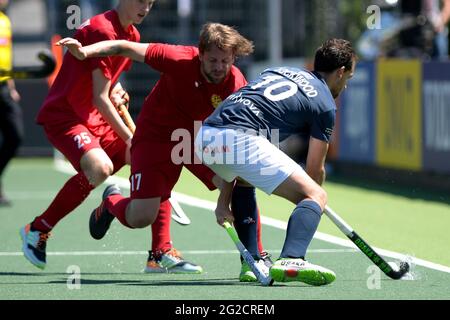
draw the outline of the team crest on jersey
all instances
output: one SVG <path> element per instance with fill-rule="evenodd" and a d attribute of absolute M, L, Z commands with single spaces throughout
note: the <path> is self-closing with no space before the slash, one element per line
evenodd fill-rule
<path fill-rule="evenodd" d="M 215 108 L 219 107 L 218 106 L 222 101 L 221 97 L 219 95 L 213 94 L 211 97 L 211 102 L 213 107 Z"/>

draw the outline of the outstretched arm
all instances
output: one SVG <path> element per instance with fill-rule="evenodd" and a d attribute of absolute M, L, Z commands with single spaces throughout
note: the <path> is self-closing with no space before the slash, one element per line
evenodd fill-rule
<path fill-rule="evenodd" d="M 87 58 L 113 56 L 123 56 L 139 62 L 145 62 L 145 56 L 149 43 L 140 43 L 123 40 L 111 40 L 103 41 L 83 47 L 81 43 L 77 40 L 72 38 L 64 38 L 55 44 L 59 46 L 65 46 L 77 59 L 82 60 Z"/>

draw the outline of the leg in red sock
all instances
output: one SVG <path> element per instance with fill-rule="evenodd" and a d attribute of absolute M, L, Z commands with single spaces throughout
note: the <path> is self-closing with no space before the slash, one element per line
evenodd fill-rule
<path fill-rule="evenodd" d="M 203 271 L 202 267 L 184 259 L 179 251 L 172 247 L 172 243 L 170 235 L 171 213 L 171 206 L 169 200 L 161 202 L 156 220 L 152 225 L 152 249 L 149 253 L 145 270 L 146 273 L 159 273 L 163 272 L 174 273 L 182 273 L 195 274 L 202 273 Z"/>
<path fill-rule="evenodd" d="M 159 255 L 167 251 L 172 248 L 172 243 L 170 235 L 171 211 L 171 206 L 169 200 L 164 200 L 166 201 L 161 202 L 158 213 L 158 216 L 155 221 L 152 225 L 152 251 L 155 255 Z"/>
<path fill-rule="evenodd" d="M 70 179 L 69 179 L 56 196 L 46 211 L 41 215 L 35 218 L 34 222 L 32 224 L 32 229 L 47 233 L 53 228 L 54 228 L 57 223 L 81 204 L 95 187 L 90 184 L 83 173 L 79 173 Z"/>
<path fill-rule="evenodd" d="M 66 182 L 46 211 L 40 216 L 36 217 L 32 223 L 25 226 L 20 230 L 23 244 L 22 249 L 25 256 L 31 263 L 39 268 L 44 269 L 46 265 L 46 243 L 50 235 L 49 231 L 62 219 L 80 205 L 95 186 L 90 185 L 83 173 L 79 173 Z"/>
<path fill-rule="evenodd" d="M 113 194 L 108 197 L 105 200 L 104 204 L 107 210 L 114 216 L 125 226 L 129 228 L 132 228 L 128 223 L 126 219 L 126 214 L 127 208 L 130 202 L 131 202 L 131 198 L 126 198 L 119 194 Z"/>

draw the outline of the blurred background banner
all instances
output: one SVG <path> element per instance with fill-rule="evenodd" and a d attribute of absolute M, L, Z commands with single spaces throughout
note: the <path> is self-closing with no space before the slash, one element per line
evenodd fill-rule
<path fill-rule="evenodd" d="M 213 21 L 232 25 L 255 43 L 255 54 L 236 62 L 249 81 L 267 67 L 281 65 L 312 68 L 313 53 L 324 40 L 333 37 L 349 39 L 354 45 L 360 58 L 355 75 L 338 101 L 339 108 L 328 159 L 331 164 L 346 163 L 349 167 L 359 165 L 386 170 L 396 170 L 408 174 L 429 173 L 446 174 L 446 180 L 450 181 L 450 103 L 450 69 L 447 55 L 435 56 L 417 44 L 422 42 L 402 43 L 402 35 L 411 28 L 423 30 L 416 35 L 429 43 L 438 32 L 430 31 L 430 20 L 424 13 L 416 17 L 405 11 L 406 5 L 414 1 L 355 0 L 157 0 L 148 18 L 139 27 L 142 42 L 159 42 L 196 45 L 200 28 L 206 22 Z M 49 49 L 58 37 L 73 36 L 78 26 L 91 16 L 113 8 L 117 4 L 116 0 L 15 0 L 10 2 L 8 10 L 13 32 L 14 64 L 18 66 L 38 64 L 37 53 L 43 49 Z M 20 150 L 20 155 L 51 155 L 53 151 L 41 127 L 35 124 L 34 119 L 49 88 L 46 80 L 21 80 L 16 83 L 22 98 L 26 129 L 25 138 Z M 131 95 L 130 114 L 136 118 L 145 99 L 159 78 L 160 74 L 149 67 L 137 63 L 119 80 Z M 448 37 L 447 27 L 439 35 Z M 421 27 L 416 21 L 428 22 Z"/>
<path fill-rule="evenodd" d="M 376 131 L 377 142 L 376 155 L 377 163 L 382 166 L 404 169 L 420 170 L 422 166 L 422 145 L 421 141 L 422 137 L 421 105 L 422 101 L 422 65 L 420 61 L 416 60 L 402 60 L 395 59 L 391 60 L 382 60 L 378 62 L 377 71 L 377 94 Z"/>
<path fill-rule="evenodd" d="M 348 87 L 343 93 L 341 97 L 341 105 L 339 108 L 340 121 L 339 140 L 339 160 L 352 161 L 371 164 L 375 163 L 375 95 L 376 83 L 375 64 L 372 62 L 359 62 L 354 77 L 348 82 Z"/>
<path fill-rule="evenodd" d="M 423 164 L 425 170 L 437 172 L 450 173 L 450 64 L 439 62 L 430 62 L 424 64 L 423 71 L 423 108 L 422 113 L 423 129 Z"/>

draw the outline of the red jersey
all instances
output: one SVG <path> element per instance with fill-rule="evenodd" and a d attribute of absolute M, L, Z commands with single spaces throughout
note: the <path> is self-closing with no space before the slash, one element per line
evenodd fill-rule
<path fill-rule="evenodd" d="M 113 86 L 116 82 L 122 71 L 127 70 L 131 67 L 131 60 L 123 57 L 113 57 L 91 58 L 80 62 L 69 53 L 65 53 L 63 64 L 37 117 L 37 123 L 46 125 L 47 124 L 63 123 L 77 119 L 91 131 L 101 135 L 100 131 L 105 130 L 105 126 L 110 127 L 93 104 L 93 89 L 92 72 L 96 69 L 100 69 L 106 78 L 110 79 Z M 74 37 L 84 46 L 105 40 L 126 40 L 140 42 L 140 34 L 132 24 L 126 31 L 121 25 L 118 14 L 114 9 L 93 17 L 80 26 Z"/>
<path fill-rule="evenodd" d="M 134 141 L 141 139 L 149 139 L 161 141 L 170 141 L 172 132 L 178 128 L 184 128 L 193 131 L 194 121 L 202 121 L 211 114 L 220 102 L 247 83 L 245 78 L 237 67 L 233 66 L 225 80 L 219 84 L 208 83 L 200 71 L 199 49 L 191 46 L 180 46 L 164 44 L 150 44 L 146 53 L 145 62 L 153 68 L 161 72 L 160 79 L 146 99 L 137 121 L 137 130 L 134 136 Z"/>

